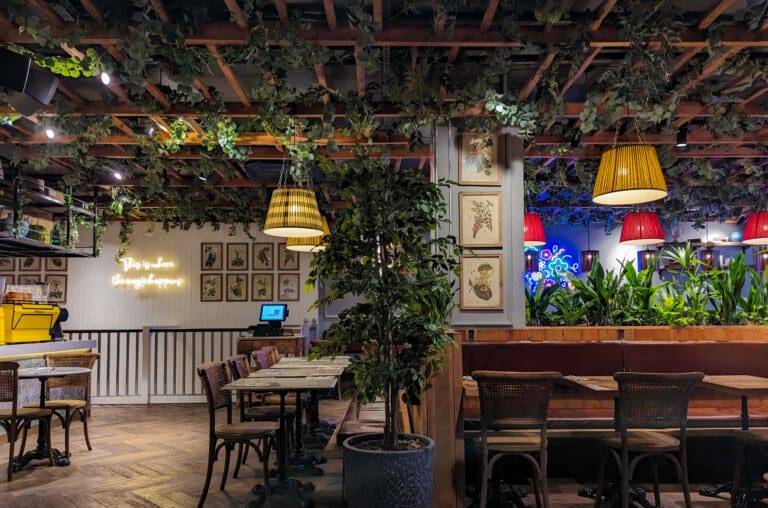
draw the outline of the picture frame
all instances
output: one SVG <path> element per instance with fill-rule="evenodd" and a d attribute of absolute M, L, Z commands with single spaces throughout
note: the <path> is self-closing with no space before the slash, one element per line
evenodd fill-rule
<path fill-rule="evenodd" d="M 252 244 L 252 270 L 274 270 L 274 243 L 270 242 L 256 242 Z"/>
<path fill-rule="evenodd" d="M 41 262 L 41 258 L 37 257 L 31 257 L 27 256 L 19 259 L 18 271 L 39 272 L 41 269 L 42 264 Z"/>
<path fill-rule="evenodd" d="M 460 303 L 460 310 L 503 310 L 503 279 L 502 258 L 501 254 L 488 254 L 486 255 L 462 255 L 461 260 Z"/>
<path fill-rule="evenodd" d="M 0 257 L 0 272 L 14 272 L 16 268 L 16 258 L 8 257 Z"/>
<path fill-rule="evenodd" d="M 6 286 L 11 284 L 15 284 L 15 275 L 13 274 L 8 274 L 2 273 L 1 275 L 0 273 L 0 277 L 3 277 Z"/>
<path fill-rule="evenodd" d="M 68 287 L 66 274 L 46 274 L 45 279 L 49 286 L 48 289 L 48 303 L 57 303 L 62 304 L 67 302 L 67 291 Z"/>
<path fill-rule="evenodd" d="M 278 301 L 299 301 L 300 297 L 300 282 L 298 273 L 278 273 Z"/>
<path fill-rule="evenodd" d="M 33 284 L 37 284 L 43 281 L 42 275 L 39 273 L 34 274 L 19 274 L 17 278 L 18 284 L 27 285 Z"/>
<path fill-rule="evenodd" d="M 61 271 L 66 272 L 68 268 L 68 259 L 65 257 L 45 257 L 45 272 L 56 272 Z"/>
<path fill-rule="evenodd" d="M 295 270 L 299 270 L 300 253 L 296 251 L 291 251 L 286 248 L 287 244 L 285 243 L 278 243 L 278 270 L 283 270 L 288 271 Z"/>
<path fill-rule="evenodd" d="M 502 230 L 502 192 L 490 192 L 459 192 L 460 237 L 459 241 L 462 246 L 471 248 L 476 247 L 502 248 Z"/>
<path fill-rule="evenodd" d="M 241 302 L 248 301 L 248 278 L 247 274 L 226 274 L 226 301 L 231 302 Z"/>
<path fill-rule="evenodd" d="M 459 185 L 490 186 L 501 186 L 500 138 L 498 134 L 493 134 L 489 137 L 480 133 L 466 132 L 460 136 L 459 150 L 458 181 Z"/>
<path fill-rule="evenodd" d="M 227 243 L 226 247 L 227 249 L 227 271 L 247 271 L 249 266 L 249 245 L 246 243 Z"/>
<path fill-rule="evenodd" d="M 200 302 L 221 302 L 223 299 L 223 277 L 221 273 L 217 273 L 213 274 L 200 274 L 201 281 L 200 288 Z"/>
<path fill-rule="evenodd" d="M 209 242 L 207 243 L 201 243 L 201 271 L 221 271 L 223 268 L 223 243 L 219 242 Z"/>
<path fill-rule="evenodd" d="M 251 290 L 251 301 L 270 301 L 274 300 L 274 274 L 270 273 L 252 273 Z"/>

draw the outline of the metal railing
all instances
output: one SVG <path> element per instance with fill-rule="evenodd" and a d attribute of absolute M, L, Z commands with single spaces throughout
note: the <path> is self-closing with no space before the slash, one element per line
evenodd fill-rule
<path fill-rule="evenodd" d="M 247 330 L 238 328 L 216 329 L 184 329 L 169 327 L 146 327 L 142 329 L 104 330 L 71 330 L 64 333 L 65 341 L 96 340 L 96 349 L 101 355 L 92 375 L 92 404 L 135 404 L 204 401 L 203 391 L 195 372 L 195 365 L 209 361 L 220 361 L 236 352 L 237 337 L 243 335 Z"/>

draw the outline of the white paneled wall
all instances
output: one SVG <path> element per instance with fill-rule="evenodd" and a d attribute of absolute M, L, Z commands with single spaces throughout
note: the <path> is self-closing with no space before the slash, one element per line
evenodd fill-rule
<path fill-rule="evenodd" d="M 151 234 L 146 233 L 148 225 L 136 222 L 129 255 L 137 259 L 155 260 L 158 256 L 177 263 L 176 277 L 183 277 L 183 286 L 163 289 L 148 288 L 137 291 L 131 288 L 115 288 L 111 286 L 111 276 L 121 270 L 114 258 L 120 247 L 118 236 L 119 224 L 110 225 L 103 239 L 103 250 L 99 258 L 69 258 L 67 302 L 64 306 L 69 310 L 69 320 L 63 324 L 64 329 L 122 329 L 172 325 L 182 328 L 244 328 L 258 322 L 259 302 L 200 302 L 200 243 L 205 242 L 251 242 L 241 231 L 235 236 L 228 236 L 225 226 L 214 232 L 209 225 L 199 230 L 164 232 L 157 226 Z M 308 308 L 316 298 L 316 291 L 306 292 L 301 289 L 299 302 L 288 302 L 290 314 L 287 323 L 300 325 L 306 317 L 310 322 L 318 316 L 316 311 L 308 312 Z M 302 287 L 308 273 L 311 254 L 300 253 L 300 280 Z M 253 231 L 257 241 L 278 243 L 284 240 Z M 273 270 L 275 277 L 274 295 L 277 299 L 277 270 Z M 254 271 L 249 268 L 249 299 L 250 295 L 250 275 Z"/>

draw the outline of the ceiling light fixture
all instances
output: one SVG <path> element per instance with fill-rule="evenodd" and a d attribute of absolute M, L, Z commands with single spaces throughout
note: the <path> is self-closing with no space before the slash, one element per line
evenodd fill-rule
<path fill-rule="evenodd" d="M 316 237 L 323 235 L 322 222 L 315 193 L 308 188 L 294 187 L 282 187 L 274 190 L 270 200 L 263 231 L 267 235 L 290 238 Z"/>
<path fill-rule="evenodd" d="M 654 212 L 630 212 L 624 218 L 620 239 L 620 243 L 624 245 L 648 245 L 664 243 L 664 233 L 658 215 Z"/>
<path fill-rule="evenodd" d="M 114 178 L 118 180 L 122 180 L 123 178 L 123 177 L 122 173 L 118 171 L 114 171 L 113 174 Z"/>
<path fill-rule="evenodd" d="M 111 82 L 111 76 L 106 71 L 102 71 L 100 74 L 100 78 L 101 82 L 105 85 L 109 85 Z"/>
<path fill-rule="evenodd" d="M 546 245 L 546 237 L 542 221 L 540 215 L 536 213 L 524 213 L 524 247 L 531 247 Z"/>
<path fill-rule="evenodd" d="M 609 149 L 602 154 L 593 192 L 593 202 L 603 205 L 616 206 L 639 204 L 650 202 L 666 197 L 668 193 L 664 177 L 655 148 L 649 145 L 628 145 Z"/>
<path fill-rule="evenodd" d="M 579 268 L 580 273 L 586 273 L 590 272 L 593 266 L 595 260 L 599 259 L 599 250 L 591 250 L 591 239 L 590 234 L 591 224 L 591 220 L 587 222 L 587 250 L 581 251 L 580 258 L 580 264 Z"/>
<path fill-rule="evenodd" d="M 686 125 L 682 125 L 679 129 L 676 136 L 676 141 L 675 146 L 679 148 L 683 148 L 688 146 L 687 139 L 688 130 Z"/>
<path fill-rule="evenodd" d="M 749 245 L 761 245 L 768 244 L 768 211 L 765 210 L 752 213 L 748 216 L 742 237 L 742 243 Z"/>
<path fill-rule="evenodd" d="M 202 175 L 198 175 L 198 179 L 204 182 L 208 180 L 208 178 L 206 176 Z"/>
<path fill-rule="evenodd" d="M 323 239 L 330 234 L 329 224 L 325 216 L 322 216 L 323 235 L 315 237 L 306 237 L 300 238 L 292 237 L 287 239 L 286 245 L 286 249 L 299 252 L 308 252 L 312 253 L 326 250 L 327 242 L 323 242 Z"/>
<path fill-rule="evenodd" d="M 54 139 L 55 137 L 55 131 L 51 128 L 49 127 L 45 129 L 45 134 L 48 139 Z"/>

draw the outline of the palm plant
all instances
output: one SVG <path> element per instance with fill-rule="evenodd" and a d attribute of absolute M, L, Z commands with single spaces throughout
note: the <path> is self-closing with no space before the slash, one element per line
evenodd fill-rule
<path fill-rule="evenodd" d="M 568 280 L 574 288 L 574 292 L 584 306 L 587 323 L 593 325 L 611 325 L 615 324 L 619 299 L 619 290 L 623 276 L 615 274 L 613 270 L 605 270 L 598 259 L 593 264 L 592 268 L 583 281 L 571 273 L 567 273 Z"/>
<path fill-rule="evenodd" d="M 750 276 L 750 288 L 746 297 L 741 300 L 742 316 L 751 323 L 768 324 L 768 271 L 759 272 L 748 266 L 748 272 Z"/>

